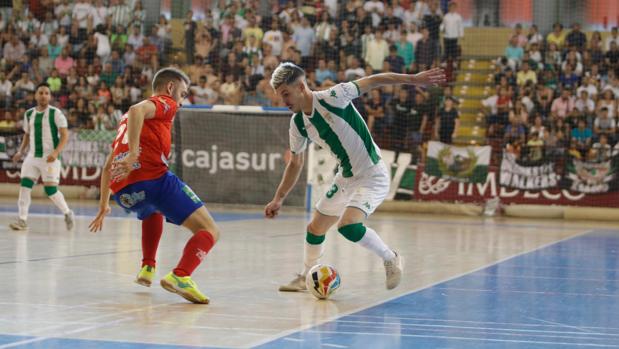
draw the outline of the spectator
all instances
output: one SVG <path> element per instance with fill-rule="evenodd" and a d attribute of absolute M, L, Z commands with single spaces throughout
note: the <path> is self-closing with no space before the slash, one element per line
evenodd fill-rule
<path fill-rule="evenodd" d="M 608 139 L 611 143 L 614 143 L 615 137 L 616 123 L 614 118 L 609 118 L 608 108 L 604 107 L 599 110 L 597 118 L 595 118 L 593 131 L 596 137 L 598 137 L 601 135 L 606 135 Z"/>
<path fill-rule="evenodd" d="M 227 73 L 225 78 L 225 82 L 221 85 L 219 93 L 223 99 L 223 104 L 235 105 L 239 105 L 243 97 L 241 87 L 236 77 L 232 72 Z"/>
<path fill-rule="evenodd" d="M 410 28 L 406 37 L 407 41 L 411 42 L 413 45 L 414 49 L 416 49 L 417 42 L 422 39 L 423 35 L 422 34 L 418 29 L 418 27 L 415 23 L 411 23 Z"/>
<path fill-rule="evenodd" d="M 172 31 L 172 28 L 165 16 L 161 15 L 157 24 L 154 25 L 157 31 L 157 35 L 163 43 L 165 49 L 171 47 L 172 43 L 171 35 Z"/>
<path fill-rule="evenodd" d="M 574 101 L 571 95 L 571 91 L 567 88 L 563 88 L 560 96 L 553 101 L 551 109 L 551 116 L 554 118 L 558 118 L 565 119 L 573 113 L 574 109 Z"/>
<path fill-rule="evenodd" d="M 619 44 L 618 44 L 614 41 L 613 40 L 610 44 L 610 50 L 606 53 L 605 58 L 605 62 L 609 69 L 617 69 L 619 66 Z"/>
<path fill-rule="evenodd" d="M 124 27 L 119 27 L 113 26 L 111 30 L 112 33 L 110 37 L 110 42 L 113 48 L 121 51 L 125 51 L 126 45 L 128 41 L 128 36 L 125 31 Z"/>
<path fill-rule="evenodd" d="M 529 47 L 532 47 L 536 43 L 538 47 L 542 45 L 544 42 L 543 36 L 539 33 L 537 25 L 533 24 L 529 29 L 529 32 L 527 36 L 527 40 Z"/>
<path fill-rule="evenodd" d="M 524 145 L 526 132 L 524 126 L 518 122 L 518 119 L 514 118 L 511 122 L 505 129 L 504 140 L 504 144 L 506 152 L 513 154 L 516 158 L 520 158 L 522 147 Z"/>
<path fill-rule="evenodd" d="M 611 44 L 614 42 L 618 47 L 619 45 L 619 34 L 618 29 L 617 27 L 613 27 L 610 34 L 607 38 L 605 42 L 605 50 L 608 51 L 611 49 Z"/>
<path fill-rule="evenodd" d="M 65 47 L 62 51 L 60 56 L 56 58 L 54 62 L 54 66 L 58 71 L 61 77 L 68 75 L 70 69 L 74 67 L 74 62 L 73 58 L 69 55 L 69 51 L 70 51 L 69 47 Z"/>
<path fill-rule="evenodd" d="M 107 61 L 111 53 L 111 46 L 109 38 L 105 31 L 104 27 L 101 24 L 97 29 L 93 35 L 95 39 L 96 43 L 96 55 L 103 61 Z"/>
<path fill-rule="evenodd" d="M 350 62 L 349 67 L 345 72 L 345 80 L 348 81 L 352 81 L 360 78 L 366 76 L 364 69 L 360 67 L 359 62 L 357 58 L 353 56 L 351 56 L 349 60 Z M 333 79 L 334 82 L 337 79 Z"/>
<path fill-rule="evenodd" d="M 453 142 L 453 138 L 457 135 L 460 123 L 459 118 L 459 113 L 456 108 L 453 98 L 446 98 L 444 107 L 439 112 L 435 122 L 435 138 L 439 139 L 442 143 L 450 144 Z"/>
<path fill-rule="evenodd" d="M 611 119 L 615 119 L 617 115 L 616 113 L 617 109 L 617 104 L 615 98 L 615 94 L 609 89 L 602 92 L 602 98 L 598 102 L 596 108 L 598 112 L 603 108 L 607 108 L 608 115 Z"/>
<path fill-rule="evenodd" d="M 106 63 L 103 67 L 103 69 L 99 77 L 100 81 L 105 83 L 106 86 L 111 86 L 114 84 L 118 74 L 116 73 L 112 70 L 112 66 L 110 63 Z"/>
<path fill-rule="evenodd" d="M 613 150 L 610 145 L 608 137 L 604 134 L 601 134 L 598 142 L 594 143 L 588 157 L 591 161 L 600 162 L 604 162 L 610 160 L 613 155 Z"/>
<path fill-rule="evenodd" d="M 35 84 L 30 77 L 26 72 L 22 72 L 19 80 L 14 84 L 12 93 L 15 97 L 16 100 L 21 100 L 34 93 L 35 89 Z"/>
<path fill-rule="evenodd" d="M 370 98 L 366 100 L 365 107 L 367 114 L 367 122 L 368 128 L 371 133 L 375 135 L 379 135 L 383 130 L 384 132 L 385 123 L 384 119 L 385 115 L 385 102 L 382 97 L 380 90 L 375 89 L 370 92 Z"/>
<path fill-rule="evenodd" d="M 380 29 L 375 33 L 375 37 L 368 44 L 365 60 L 366 64 L 368 64 L 376 73 L 382 69 L 383 62 L 389 54 L 389 46 L 387 42 L 383 39 L 382 35 L 382 31 Z"/>
<path fill-rule="evenodd" d="M 397 55 L 403 58 L 404 60 L 405 71 L 410 70 L 411 66 L 415 59 L 414 54 L 414 47 L 412 43 L 407 40 L 407 34 L 405 30 L 402 30 L 400 36 L 399 41 L 395 43 L 397 50 Z"/>
<path fill-rule="evenodd" d="M 396 45 L 391 45 L 389 48 L 389 54 L 384 60 L 384 61 L 389 63 L 390 71 L 396 73 L 405 73 L 405 63 L 404 59 L 397 54 L 398 49 Z"/>
<path fill-rule="evenodd" d="M 531 127 L 529 131 L 531 133 L 536 132 L 540 140 L 545 141 L 550 137 L 549 133 L 545 126 L 543 124 L 543 119 L 541 115 L 537 114 L 534 119 L 533 125 Z"/>
<path fill-rule="evenodd" d="M 195 53 L 195 35 L 197 27 L 196 23 L 193 19 L 193 11 L 189 10 L 186 14 L 184 24 L 184 42 L 185 46 L 186 60 L 187 64 L 192 64 L 194 59 Z M 140 42 L 141 45 L 141 39 Z"/>
<path fill-rule="evenodd" d="M 429 36 L 429 32 L 427 28 L 422 28 L 422 39 L 417 42 L 416 51 L 416 61 L 418 65 L 420 70 L 425 70 L 432 66 L 436 57 L 436 53 L 432 42 Z"/>
<path fill-rule="evenodd" d="M 571 135 L 571 146 L 577 150 L 580 154 L 582 156 L 586 155 L 591 145 L 592 139 L 593 134 L 590 128 L 586 127 L 586 123 L 584 119 L 578 119 L 578 127 L 573 129 Z"/>
<path fill-rule="evenodd" d="M 590 97 L 589 99 L 589 94 L 587 89 L 578 90 L 580 91 L 579 98 L 576 100 L 575 105 L 576 110 L 578 111 L 580 115 L 585 116 L 593 115 L 596 109 L 594 101 Z"/>
<path fill-rule="evenodd" d="M 562 49 L 565 43 L 566 36 L 564 32 L 563 31 L 563 25 L 559 23 L 555 23 L 553 26 L 553 31 L 549 34 L 547 36 L 546 41 L 548 45 L 554 44 L 555 45 L 557 49 Z"/>
<path fill-rule="evenodd" d="M 99 131 L 104 130 L 111 129 L 111 121 L 109 115 L 106 114 L 105 109 L 103 105 L 99 105 L 97 108 L 97 112 L 92 117 L 92 124 L 94 125 L 94 129 Z"/>
<path fill-rule="evenodd" d="M 110 0 L 110 4 L 109 13 L 112 19 L 112 25 L 118 28 L 125 28 L 129 25 L 131 18 L 131 10 L 126 4 L 125 6 L 124 0 Z"/>
<path fill-rule="evenodd" d="M 540 138 L 538 132 L 531 132 L 529 139 L 527 142 L 528 156 L 529 161 L 533 162 L 537 162 L 542 160 L 543 156 L 544 141 Z"/>
<path fill-rule="evenodd" d="M 6 79 L 6 75 L 2 72 L 0 72 L 0 105 L 2 108 L 6 108 L 10 107 L 12 94 L 13 86 L 12 82 L 10 80 Z"/>
<path fill-rule="evenodd" d="M 515 36 L 510 39 L 508 47 L 505 50 L 505 56 L 508 60 L 510 66 L 512 70 L 516 70 L 519 66 L 522 60 L 524 53 L 522 47 L 518 46 L 518 40 Z"/>
<path fill-rule="evenodd" d="M 136 59 L 136 54 L 134 50 L 132 45 L 128 44 L 126 44 L 124 49 L 123 58 L 125 65 L 126 66 L 133 66 Z"/>
<path fill-rule="evenodd" d="M 334 71 L 330 70 L 327 66 L 327 64 L 324 58 L 322 58 L 318 60 L 318 66 L 316 70 L 316 81 L 320 86 L 326 79 L 333 81 L 337 80 L 336 79 L 336 75 Z M 355 56 L 352 58 L 356 60 Z M 357 59 L 357 63 L 358 65 L 358 61 Z"/>
<path fill-rule="evenodd" d="M 527 47 L 528 39 L 526 35 L 524 35 L 522 25 L 519 23 L 517 23 L 514 28 L 514 33 L 513 31 L 509 38 L 515 37 L 517 40 L 517 45 L 518 47 L 522 47 L 524 49 Z"/>
<path fill-rule="evenodd" d="M 518 123 L 523 125 L 526 127 L 528 124 L 529 115 L 526 109 L 520 100 L 517 100 L 514 105 L 514 108 L 509 112 L 509 116 L 508 118 L 510 122 L 514 119 L 515 119 L 519 122 Z"/>
<path fill-rule="evenodd" d="M 454 2 L 449 2 L 449 12 L 444 16 L 442 25 L 444 33 L 443 40 L 444 40 L 445 58 L 447 60 L 452 59 L 454 60 L 458 58 L 458 39 L 464 37 L 464 30 L 462 17 L 457 12 L 457 4 Z"/>
<path fill-rule="evenodd" d="M 396 147 L 398 150 L 411 152 L 412 156 L 412 162 L 416 163 L 422 153 L 422 147 L 423 134 L 427 124 L 429 110 L 422 93 L 416 93 L 414 102 L 410 99 L 409 92 L 406 88 L 400 88 L 398 96 L 391 101 L 391 106 L 394 111 L 394 137 L 397 143 Z"/>
<path fill-rule="evenodd" d="M 529 63 L 526 61 L 522 63 L 522 68 L 517 74 L 517 82 L 518 86 L 523 87 L 526 83 L 530 82 L 534 84 L 537 84 L 538 80 L 537 79 L 537 73 L 532 70 L 530 70 Z"/>
<path fill-rule="evenodd" d="M 141 64 L 150 66 L 153 70 L 157 70 L 159 66 L 158 59 L 158 51 L 157 46 L 153 45 L 150 41 L 148 37 L 143 38 L 143 44 L 137 49 L 136 54 L 138 59 Z"/>
<path fill-rule="evenodd" d="M 598 90 L 597 86 L 593 83 L 594 79 L 593 79 L 589 76 L 587 75 L 583 77 L 581 86 L 579 87 L 578 87 L 577 91 L 578 95 L 581 95 L 581 92 L 584 90 L 588 92 L 588 96 L 593 99 L 597 99 Z"/>
<path fill-rule="evenodd" d="M 258 43 L 262 42 L 264 34 L 263 30 L 257 25 L 255 15 L 252 13 L 247 13 L 246 17 L 248 24 L 243 30 L 242 35 L 246 45 L 249 44 L 249 39 L 252 35 L 256 39 Z"/>
<path fill-rule="evenodd" d="M 127 40 L 127 44 L 132 45 L 136 50 L 140 47 L 141 47 L 143 43 L 144 37 L 141 32 L 141 30 L 139 26 L 134 26 L 133 28 L 132 26 L 132 31 L 131 35 L 129 35 Z"/>
<path fill-rule="evenodd" d="M 270 45 L 272 50 L 272 54 L 277 57 L 281 56 L 283 45 L 283 35 L 279 28 L 279 23 L 277 19 L 273 18 L 271 22 L 271 30 L 267 31 L 264 35 L 263 39 L 263 43 Z"/>
<path fill-rule="evenodd" d="M 18 61 L 20 58 L 26 54 L 26 47 L 23 42 L 19 39 L 17 35 L 12 35 L 10 40 L 4 44 L 2 52 L 7 65 L 11 65 Z"/>
<path fill-rule="evenodd" d="M 60 3 L 55 6 L 54 11 L 55 16 L 59 21 L 60 27 L 69 28 L 71 25 L 72 6 L 69 2 L 69 0 L 61 0 Z"/>
<path fill-rule="evenodd" d="M 58 69 L 53 69 L 51 72 L 51 76 L 47 78 L 46 82 L 49 86 L 51 92 L 54 93 L 58 93 L 61 89 L 62 85 L 62 81 L 58 73 Z"/>
<path fill-rule="evenodd" d="M 91 6 L 91 10 L 90 17 L 92 21 L 92 28 L 96 28 L 100 26 L 105 26 L 107 23 L 108 11 L 108 7 L 105 5 L 103 0 L 96 0 L 94 6 Z"/>
<path fill-rule="evenodd" d="M 97 103 L 102 104 L 106 104 L 111 102 L 112 98 L 111 92 L 106 82 L 102 80 L 99 85 L 99 87 L 97 91 Z"/>
<path fill-rule="evenodd" d="M 143 8 L 142 3 L 140 0 L 136 0 L 138 1 L 135 1 L 134 6 L 132 13 L 132 17 L 128 26 L 139 27 L 141 32 L 143 33 L 144 31 L 144 23 L 146 19 L 146 12 Z"/>
<path fill-rule="evenodd" d="M 579 23 L 574 23 L 572 27 L 572 31 L 567 35 L 566 40 L 568 46 L 574 46 L 581 52 L 586 48 L 587 40 L 585 33 L 581 32 L 581 28 Z"/>
<path fill-rule="evenodd" d="M 293 39 L 301 53 L 302 61 L 303 62 L 302 66 L 308 67 L 310 62 L 310 58 L 313 52 L 313 46 L 316 39 L 315 32 L 310 26 L 309 20 L 307 18 L 303 17 L 301 21 L 301 26 L 296 29 L 293 34 Z"/>
<path fill-rule="evenodd" d="M 440 55 L 439 41 L 440 33 L 440 26 L 442 22 L 442 13 L 436 1 L 431 1 L 428 7 L 428 11 L 424 15 L 423 19 L 425 26 L 429 32 L 429 37 L 431 41 L 432 51 L 435 57 L 439 57 Z"/>

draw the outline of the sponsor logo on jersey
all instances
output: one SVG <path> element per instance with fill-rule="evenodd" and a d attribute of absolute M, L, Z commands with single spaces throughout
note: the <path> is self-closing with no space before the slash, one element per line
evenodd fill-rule
<path fill-rule="evenodd" d="M 122 194 L 119 199 L 120 203 L 126 208 L 130 208 L 134 206 L 138 203 L 145 200 L 145 194 L 144 190 L 139 192 L 129 193 Z"/>

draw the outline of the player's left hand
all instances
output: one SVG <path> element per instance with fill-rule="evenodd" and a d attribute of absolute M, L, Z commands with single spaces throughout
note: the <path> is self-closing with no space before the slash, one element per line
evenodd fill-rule
<path fill-rule="evenodd" d="M 414 75 L 414 84 L 423 86 L 436 85 L 444 85 L 446 82 L 446 78 L 445 71 L 441 68 L 432 68 L 434 69 L 427 70 Z"/>
<path fill-rule="evenodd" d="M 58 157 L 58 154 L 54 151 L 53 152 L 49 154 L 46 160 L 49 163 L 55 162 Z"/>
<path fill-rule="evenodd" d="M 105 217 L 111 210 L 109 206 L 108 206 L 104 208 L 100 208 L 98 213 L 94 220 L 89 224 L 89 230 L 94 233 L 95 233 L 101 230 L 103 226 L 103 222 Z"/>
<path fill-rule="evenodd" d="M 122 160 L 118 161 L 113 161 L 111 169 L 111 176 L 113 180 L 118 181 L 125 179 L 134 168 L 134 165 L 137 161 L 137 156 L 128 155 L 127 157 Z"/>

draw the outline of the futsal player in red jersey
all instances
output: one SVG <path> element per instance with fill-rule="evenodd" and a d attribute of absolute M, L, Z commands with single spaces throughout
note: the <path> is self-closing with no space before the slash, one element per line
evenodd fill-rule
<path fill-rule="evenodd" d="M 171 147 L 171 129 L 175 115 L 182 101 L 187 97 L 190 81 L 186 74 L 176 68 L 163 68 L 156 73 L 152 81 L 153 95 L 149 98 L 130 107 L 119 125 L 116 138 L 112 145 L 113 150 L 107 159 L 102 173 L 100 190 L 101 194 L 99 211 L 96 217 L 90 224 L 90 231 L 96 232 L 101 230 L 105 216 L 110 212 L 109 203 L 110 192 L 121 207 L 137 213 L 138 219 L 142 220 L 142 247 L 143 253 L 142 268 L 135 279 L 137 283 L 149 287 L 155 274 L 157 248 L 162 234 L 164 217 L 170 222 L 188 228 L 193 234 L 185 246 L 182 256 L 176 268 L 161 279 L 161 285 L 164 289 L 177 294 L 194 303 L 207 304 L 210 299 L 200 292 L 191 275 L 219 238 L 219 230 L 200 198 L 183 182 L 168 169 L 168 163 Z"/>

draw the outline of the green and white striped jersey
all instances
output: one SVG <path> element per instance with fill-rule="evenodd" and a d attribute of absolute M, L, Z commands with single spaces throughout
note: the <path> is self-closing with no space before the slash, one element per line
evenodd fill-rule
<path fill-rule="evenodd" d="M 49 106 L 42 112 L 36 110 L 36 108 L 32 108 L 26 111 L 24 117 L 23 129 L 25 133 L 29 134 L 30 140 L 30 146 L 28 155 L 37 158 L 45 158 L 55 149 L 59 142 L 60 137 L 59 128 L 67 128 L 67 120 L 61 110 L 53 106 Z"/>
<path fill-rule="evenodd" d="M 305 151 L 309 139 L 322 147 L 329 150 L 337 159 L 343 177 L 351 177 L 356 176 L 379 162 L 380 158 L 380 150 L 373 140 L 366 124 L 362 117 L 352 103 L 352 100 L 360 96 L 360 91 L 355 82 L 348 82 L 339 84 L 325 91 L 312 92 L 313 96 L 313 110 L 312 115 L 305 115 L 302 111 L 292 116 L 290 124 L 290 148 L 293 153 L 299 153 Z"/>

